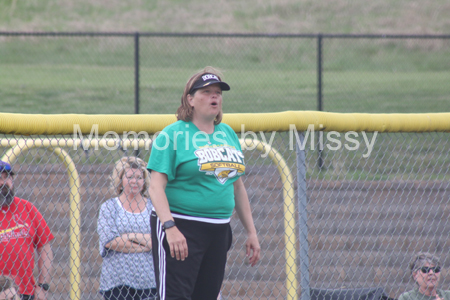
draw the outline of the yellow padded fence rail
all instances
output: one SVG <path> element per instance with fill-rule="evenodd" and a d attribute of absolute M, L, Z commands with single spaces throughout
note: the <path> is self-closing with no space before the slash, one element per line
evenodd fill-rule
<path fill-rule="evenodd" d="M 343 132 L 347 131 L 386 132 L 450 132 L 450 113 L 397 114 L 336 113 L 312 111 L 285 111 L 287 112 L 266 113 L 225 114 L 223 120 L 237 132 L 242 132 L 242 124 L 245 124 L 244 131 L 261 131 L 265 132 L 276 131 L 289 131 L 291 125 L 295 125 L 297 130 L 306 130 L 312 124 L 315 130 Z M 152 134 L 162 130 L 166 126 L 176 121 L 175 115 L 98 115 L 64 114 L 52 115 L 30 114 L 0 113 L 0 134 L 36 135 L 43 134 L 47 135 L 68 134 L 74 134 L 74 124 L 78 124 L 83 134 L 89 134 L 94 125 L 98 125 L 98 133 L 103 134 L 109 131 L 120 133 L 125 131 L 144 132 Z"/>

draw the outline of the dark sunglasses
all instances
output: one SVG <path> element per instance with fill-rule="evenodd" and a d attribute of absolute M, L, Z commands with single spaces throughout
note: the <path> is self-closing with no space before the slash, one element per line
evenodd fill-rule
<path fill-rule="evenodd" d="M 439 273 L 441 271 L 441 267 L 437 266 L 439 267 L 421 267 L 420 269 L 422 273 L 427 274 L 428 274 L 431 269 L 434 273 Z"/>

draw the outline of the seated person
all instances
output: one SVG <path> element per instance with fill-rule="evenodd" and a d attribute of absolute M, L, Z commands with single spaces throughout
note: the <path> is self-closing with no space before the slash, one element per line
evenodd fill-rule
<path fill-rule="evenodd" d="M 412 278 L 416 284 L 416 288 L 410 291 L 401 294 L 398 300 L 450 300 L 450 291 L 446 290 L 437 289 L 439 282 L 442 268 L 438 257 L 426 252 L 421 252 L 414 257 L 410 264 L 410 269 Z"/>

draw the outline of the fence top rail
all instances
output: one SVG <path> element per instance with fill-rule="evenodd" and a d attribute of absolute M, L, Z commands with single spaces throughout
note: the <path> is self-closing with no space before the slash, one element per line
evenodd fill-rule
<path fill-rule="evenodd" d="M 48 36 L 53 37 L 61 36 L 65 37 L 76 36 L 107 37 L 129 37 L 133 36 L 152 37 L 218 37 L 241 38 L 323 38 L 339 38 L 343 39 L 347 38 L 358 39 L 436 39 L 450 39 L 450 34 L 338 34 L 316 33 L 294 34 L 272 33 L 189 33 L 149 32 L 30 32 L 8 31 L 0 31 L 0 36 Z"/>
<path fill-rule="evenodd" d="M 314 130 L 344 132 L 351 131 L 362 132 L 450 132 L 450 113 L 397 114 L 338 113 L 311 111 L 286 111 L 271 113 L 246 113 L 224 114 L 223 122 L 229 125 L 237 132 L 262 132 L 301 130 L 306 130 L 314 128 Z M 62 114 L 32 114 L 0 113 L 0 133 L 6 134 L 29 135 L 61 135 L 81 133 L 88 134 L 94 131 L 99 134 L 131 132 L 152 134 L 162 130 L 166 126 L 176 121 L 175 115 L 164 114 L 114 115 Z"/>

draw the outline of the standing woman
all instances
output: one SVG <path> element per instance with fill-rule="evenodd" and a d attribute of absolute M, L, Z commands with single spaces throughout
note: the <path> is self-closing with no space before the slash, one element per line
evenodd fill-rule
<path fill-rule="evenodd" d="M 218 297 L 224 276 L 227 254 L 232 242 L 230 220 L 234 207 L 248 235 L 246 246 L 246 254 L 252 267 L 256 264 L 260 257 L 260 248 L 248 198 L 241 176 L 245 173 L 244 158 L 237 135 L 228 125 L 222 123 L 222 91 L 230 90 L 229 84 L 222 82 L 217 71 L 211 67 L 207 67 L 191 77 L 186 84 L 177 113 L 178 121 L 166 127 L 158 136 L 153 144 L 149 162 L 147 167 L 151 172 L 150 194 L 154 207 L 151 217 L 153 253 L 156 268 L 155 273 L 161 300 L 180 299 L 205 300 L 214 300 Z"/>
<path fill-rule="evenodd" d="M 111 176 L 111 188 L 116 197 L 110 199 L 103 203 L 100 209 L 97 229 L 99 236 L 100 253 L 103 258 L 100 285 L 100 292 L 106 300 L 149 300 L 156 299 L 156 286 L 152 256 L 151 229 L 149 221 L 152 205 L 147 193 L 150 181 L 149 174 L 146 169 L 145 161 L 135 157 L 124 157 L 116 163 Z"/>

